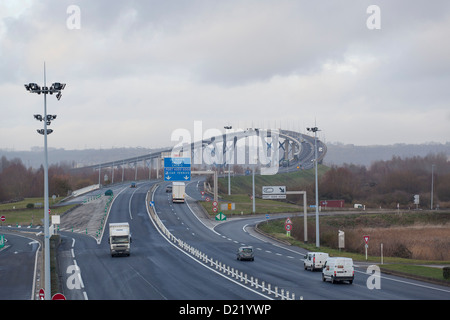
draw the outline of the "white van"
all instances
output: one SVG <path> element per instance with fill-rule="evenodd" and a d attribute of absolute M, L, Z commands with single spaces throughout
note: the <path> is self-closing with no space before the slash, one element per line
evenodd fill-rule
<path fill-rule="evenodd" d="M 309 268 L 312 272 L 316 269 L 322 269 L 325 263 L 329 256 L 327 253 L 319 252 L 309 252 L 306 256 L 304 260 L 304 269 L 306 270 Z"/>
<path fill-rule="evenodd" d="M 337 281 L 349 281 L 350 284 L 352 284 L 354 277 L 354 272 L 353 261 L 351 258 L 339 257 L 334 257 L 332 258 L 328 258 L 322 270 L 322 281 L 330 280 L 333 284 Z"/>

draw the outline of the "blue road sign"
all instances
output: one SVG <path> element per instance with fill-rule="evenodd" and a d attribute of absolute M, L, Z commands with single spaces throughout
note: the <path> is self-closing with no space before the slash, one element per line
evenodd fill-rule
<path fill-rule="evenodd" d="M 191 177 L 191 158 L 164 158 L 164 181 L 190 181 Z"/>

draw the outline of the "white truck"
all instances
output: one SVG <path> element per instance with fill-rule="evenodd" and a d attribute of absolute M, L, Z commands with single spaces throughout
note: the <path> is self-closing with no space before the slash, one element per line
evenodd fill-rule
<path fill-rule="evenodd" d="M 352 285 L 354 278 L 354 267 L 352 258 L 340 257 L 335 257 L 331 258 L 328 258 L 322 270 L 322 280 L 324 281 L 329 280 L 333 283 L 340 281 L 347 281 Z"/>
<path fill-rule="evenodd" d="M 110 248 L 111 256 L 121 255 L 125 255 L 130 256 L 130 246 L 132 241 L 131 236 L 129 224 L 128 222 L 123 222 L 121 223 L 109 223 L 109 236 L 108 241 Z"/>
<path fill-rule="evenodd" d="M 185 202 L 185 183 L 183 182 L 173 182 L 172 185 L 172 201 L 175 202 Z"/>

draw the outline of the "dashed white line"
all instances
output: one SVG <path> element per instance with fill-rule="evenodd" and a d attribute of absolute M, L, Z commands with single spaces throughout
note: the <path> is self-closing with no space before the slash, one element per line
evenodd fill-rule
<path fill-rule="evenodd" d="M 80 286 L 80 287 L 84 289 L 84 283 L 81 276 L 81 272 L 79 267 L 77 264 L 77 263 L 76 259 L 73 259 L 73 263 L 76 267 L 76 268 L 78 275 Z M 72 246 L 71 250 L 72 258 L 75 258 L 74 248 L 75 242 L 75 240 L 76 239 L 72 238 Z M 86 292 L 84 290 L 82 293 L 85 300 L 88 300 L 88 297 Z"/>

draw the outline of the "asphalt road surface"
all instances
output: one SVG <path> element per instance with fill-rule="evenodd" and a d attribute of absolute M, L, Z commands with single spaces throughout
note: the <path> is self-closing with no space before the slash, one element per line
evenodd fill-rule
<path fill-rule="evenodd" d="M 183 250 L 160 233 L 151 220 L 147 207 L 147 192 L 156 181 L 138 183 L 137 188 L 131 188 L 127 183 L 117 187 L 107 222 L 129 222 L 133 239 L 130 257 L 111 257 L 107 241 L 108 231 L 104 235 L 99 243 L 90 235 L 67 231 L 60 231 L 62 241 L 58 253 L 58 264 L 61 280 L 61 292 L 71 300 L 259 300 L 279 298 L 236 279 L 224 272 L 220 271 Z M 450 288 L 384 274 L 380 278 L 380 289 L 370 289 L 367 284 L 371 275 L 366 273 L 367 265 L 356 262 L 355 279 L 353 283 L 332 284 L 321 280 L 321 272 L 303 271 L 303 259 L 305 251 L 299 248 L 284 245 L 261 236 L 254 231 L 253 226 L 266 218 L 262 216 L 228 218 L 226 222 L 218 222 L 204 218 L 192 200 L 185 204 L 171 202 L 171 194 L 164 191 L 166 183 L 162 182 L 152 195 L 157 215 L 172 235 L 215 260 L 259 281 L 294 295 L 296 300 L 342 300 L 405 300 L 450 299 Z M 7 235 L 8 247 L 0 252 L 0 299 L 30 299 L 32 295 L 35 259 L 39 243 L 29 238 L 16 235 Z M 252 245 L 255 249 L 255 261 L 236 261 L 236 249 L 242 245 Z M 201 199 L 200 188 L 202 184 L 196 178 L 186 186 L 191 199 Z"/>
<path fill-rule="evenodd" d="M 74 265 L 79 265 L 83 288 L 67 289 L 76 284 L 74 273 L 66 272 L 66 279 L 72 278 L 72 284 L 66 285 L 65 294 L 70 299 L 135 299 L 176 300 L 227 299 L 238 300 L 261 299 L 274 299 L 275 297 L 259 290 L 249 284 L 246 285 L 194 258 L 170 242 L 160 234 L 150 220 L 146 205 L 146 193 L 154 182 L 140 183 L 136 189 L 124 185 L 117 195 L 110 212 L 108 222 L 129 221 L 133 238 L 131 256 L 112 258 L 109 253 L 106 234 L 98 246 L 94 239 L 68 233 L 64 233 L 61 255 L 66 257 L 64 269 Z M 165 187 L 168 183 L 162 182 L 152 196 L 157 214 L 172 235 L 204 253 L 213 259 L 255 279 L 293 294 L 295 299 L 378 300 L 450 299 L 450 288 L 393 276 L 381 276 L 380 289 L 369 289 L 367 282 L 370 274 L 366 274 L 367 266 L 356 263 L 355 280 L 352 285 L 344 283 L 334 285 L 329 282 L 322 282 L 320 272 L 303 271 L 303 260 L 305 250 L 285 245 L 267 239 L 255 233 L 252 226 L 266 217 L 232 218 L 223 223 L 217 223 L 197 217 L 194 202 L 189 204 L 171 203 L 171 193 L 165 193 Z M 242 245 L 252 245 L 255 249 L 255 261 L 236 261 L 236 249 Z M 202 184 L 196 179 L 187 185 L 187 193 L 193 198 L 202 199 L 199 188 Z"/>
<path fill-rule="evenodd" d="M 343 299 L 347 300 L 362 299 L 366 300 L 379 299 L 383 300 L 440 299 L 450 299 L 450 288 L 446 287 L 389 275 L 381 275 L 380 284 L 380 289 L 370 289 L 367 285 L 367 280 L 372 274 L 366 273 L 368 265 L 355 262 L 357 266 L 355 273 L 355 280 L 352 285 L 341 283 L 334 285 L 329 282 L 322 282 L 321 272 L 312 272 L 303 270 L 303 259 L 305 251 L 301 249 L 283 245 L 256 234 L 252 230 L 252 225 L 265 220 L 265 216 L 246 218 L 234 218 L 209 229 L 195 217 L 187 205 L 170 203 L 170 195 L 164 193 L 162 187 L 155 192 L 155 200 L 159 214 L 163 222 L 175 236 L 182 239 L 199 250 L 231 267 L 279 288 L 283 288 L 291 293 L 295 293 L 295 297 L 306 299 Z M 252 245 L 255 249 L 255 262 L 237 261 L 235 253 L 240 245 Z M 194 198 L 199 197 L 195 180 L 188 185 L 187 190 Z"/>
<path fill-rule="evenodd" d="M 153 182 L 138 184 L 137 188 L 130 188 L 126 186 L 118 193 L 110 211 L 108 222 L 129 222 L 132 235 L 132 242 L 131 255 L 127 257 L 111 257 L 107 241 L 107 231 L 99 245 L 93 238 L 84 235 L 67 232 L 62 232 L 62 244 L 59 251 L 60 263 L 64 285 L 64 294 L 69 299 L 77 299 L 134 300 L 138 299 L 163 300 L 174 300 L 229 299 L 233 300 L 246 299 L 262 299 L 261 295 L 250 290 L 241 290 L 240 286 L 230 281 L 211 270 L 200 266 L 198 262 L 181 251 L 176 249 L 161 236 L 149 218 L 146 207 L 145 198 L 148 191 Z"/>
<path fill-rule="evenodd" d="M 40 247 L 40 243 L 32 238 L 25 235 L 15 234 L 10 233 L 6 230 L 0 228 L 0 234 L 4 234 L 7 241 L 5 247 L 0 250 L 0 300 L 29 300 L 33 298 L 33 291 L 34 287 L 36 255 Z"/>

